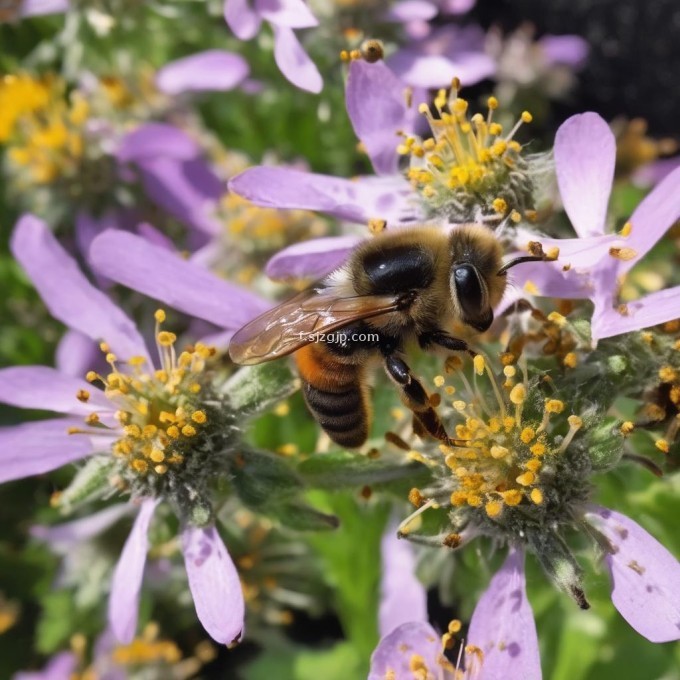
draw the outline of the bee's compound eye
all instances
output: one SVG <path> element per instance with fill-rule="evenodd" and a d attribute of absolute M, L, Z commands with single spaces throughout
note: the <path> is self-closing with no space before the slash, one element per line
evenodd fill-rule
<path fill-rule="evenodd" d="M 484 331 L 491 325 L 493 318 L 492 310 L 487 307 L 486 297 L 483 286 L 476 268 L 468 263 L 454 266 L 453 277 L 458 303 L 463 313 L 463 320 L 477 330 Z"/>

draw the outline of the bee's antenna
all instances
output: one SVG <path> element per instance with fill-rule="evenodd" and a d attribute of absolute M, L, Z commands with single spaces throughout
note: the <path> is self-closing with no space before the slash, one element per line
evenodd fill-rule
<path fill-rule="evenodd" d="M 539 243 L 533 241 L 529 243 L 529 249 L 530 255 L 515 258 L 502 266 L 497 272 L 497 276 L 504 276 L 509 269 L 519 264 L 527 262 L 546 261 L 553 261 L 557 259 L 557 257 L 543 252 L 542 245 Z"/>

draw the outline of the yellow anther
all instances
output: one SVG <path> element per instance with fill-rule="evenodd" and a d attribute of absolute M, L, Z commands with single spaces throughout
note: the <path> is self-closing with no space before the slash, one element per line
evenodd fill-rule
<path fill-rule="evenodd" d="M 166 331 L 160 331 L 157 335 L 157 340 L 160 345 L 166 347 L 172 346 L 176 342 L 177 336 L 173 333 Z"/>
<path fill-rule="evenodd" d="M 141 459 L 134 459 L 130 464 L 133 469 L 139 473 L 143 474 L 147 472 L 149 467 L 147 462 Z"/>
<path fill-rule="evenodd" d="M 166 430 L 167 435 L 173 439 L 177 439 L 180 435 L 180 431 L 179 428 L 175 425 L 170 425 Z"/>
<path fill-rule="evenodd" d="M 629 261 L 637 257 L 637 251 L 631 248 L 623 247 L 610 247 L 609 252 L 610 256 L 623 261 Z"/>
<path fill-rule="evenodd" d="M 467 502 L 468 494 L 462 491 L 454 491 L 451 495 L 450 499 L 451 505 L 458 507 L 463 506 Z"/>
<path fill-rule="evenodd" d="M 622 227 L 619 233 L 620 236 L 624 237 L 628 237 L 630 234 L 632 230 L 632 223 L 628 221 Z"/>
<path fill-rule="evenodd" d="M 630 435 L 634 430 L 635 427 L 633 422 L 629 421 L 624 421 L 620 427 L 620 430 L 623 435 L 626 436 Z"/>
<path fill-rule="evenodd" d="M 570 368 L 575 368 L 578 363 L 578 357 L 575 352 L 570 352 L 564 356 L 563 362 L 564 366 Z"/>
<path fill-rule="evenodd" d="M 101 342 L 99 345 L 100 351 L 106 354 L 106 353 L 110 352 L 110 346 L 105 342 Z"/>
<path fill-rule="evenodd" d="M 457 400 L 453 402 L 453 406 L 457 411 L 461 412 L 465 410 L 467 406 L 466 402 L 462 400 Z"/>
<path fill-rule="evenodd" d="M 495 156 L 500 156 L 504 154 L 507 149 L 507 143 L 503 140 L 497 140 L 490 148 L 490 152 Z"/>
<path fill-rule="evenodd" d="M 559 414 L 564 410 L 565 406 L 564 402 L 560 400 L 554 399 L 546 399 L 545 404 L 545 408 L 546 412 L 551 413 Z"/>
<path fill-rule="evenodd" d="M 201 390 L 201 385 L 197 383 L 191 383 L 188 388 L 191 393 L 196 394 L 200 392 Z"/>
<path fill-rule="evenodd" d="M 490 97 L 489 97 L 487 101 L 487 105 L 489 109 L 494 110 L 498 108 L 499 104 L 499 103 L 496 97 L 492 96 Z"/>
<path fill-rule="evenodd" d="M 421 655 L 417 654 L 412 654 L 409 660 L 409 670 L 413 673 L 422 670 L 427 670 L 427 666 L 424 659 Z"/>
<path fill-rule="evenodd" d="M 370 218 L 367 224 L 369 231 L 373 234 L 378 234 L 382 232 L 386 229 L 387 224 L 386 220 L 379 218 Z"/>
<path fill-rule="evenodd" d="M 660 368 L 658 374 L 659 378 L 662 383 L 672 383 L 676 381 L 678 377 L 677 371 L 672 367 L 667 365 Z"/>
<path fill-rule="evenodd" d="M 420 114 L 428 114 L 430 110 L 428 104 L 424 103 L 422 103 L 418 106 L 418 110 Z"/>
<path fill-rule="evenodd" d="M 516 405 L 520 405 L 523 404 L 526 398 L 526 390 L 523 384 L 521 383 L 514 386 L 511 391 L 509 397 L 511 402 Z"/>
<path fill-rule="evenodd" d="M 349 51 L 345 50 L 341 50 L 339 56 L 341 60 L 341 61 L 345 62 L 345 63 L 350 61 Z"/>
<path fill-rule="evenodd" d="M 154 466 L 154 470 L 157 474 L 161 475 L 166 473 L 168 469 L 167 465 L 163 464 L 159 464 Z"/>
<path fill-rule="evenodd" d="M 510 214 L 510 220 L 515 223 L 519 223 L 521 221 L 522 217 L 520 213 L 516 210 L 512 210 Z"/>
<path fill-rule="evenodd" d="M 526 462 L 525 466 L 527 470 L 535 473 L 539 471 L 542 466 L 542 464 L 540 460 L 534 458 Z"/>
<path fill-rule="evenodd" d="M 542 504 L 544 498 L 543 493 L 539 488 L 533 488 L 530 494 L 530 498 L 533 503 L 537 505 Z"/>
<path fill-rule="evenodd" d="M 535 283 L 530 280 L 526 280 L 524 284 L 523 288 L 528 294 L 533 295 L 539 295 L 539 290 Z"/>
<path fill-rule="evenodd" d="M 516 489 L 511 489 L 500 494 L 504 501 L 506 505 L 511 506 L 515 506 L 519 505 L 522 499 L 522 492 Z"/>
<path fill-rule="evenodd" d="M 445 380 L 444 376 L 440 375 L 436 375 L 438 376 L 435 376 L 433 381 L 435 386 L 439 388 L 443 386 L 445 384 Z"/>
<path fill-rule="evenodd" d="M 655 442 L 655 447 L 659 450 L 665 454 L 669 454 L 669 442 L 664 439 L 660 439 Z"/>
<path fill-rule="evenodd" d="M 535 456 L 540 456 L 544 455 L 547 449 L 545 445 L 541 442 L 537 442 L 530 447 L 530 452 Z"/>
<path fill-rule="evenodd" d="M 517 483 L 523 486 L 528 486 L 534 483 L 535 479 L 535 475 L 532 471 L 527 471 L 516 478 Z"/>
<path fill-rule="evenodd" d="M 567 322 L 566 317 L 555 311 L 553 311 L 548 314 L 547 319 L 551 322 L 555 324 L 560 328 L 565 326 Z"/>
<path fill-rule="evenodd" d="M 503 215 L 507 212 L 508 208 L 507 202 L 502 198 L 498 197 L 492 202 L 492 206 L 495 212 L 499 213 L 499 214 Z"/>
<path fill-rule="evenodd" d="M 110 352 L 108 354 L 107 352 L 105 359 L 107 363 L 111 364 L 117 361 L 117 356 Z"/>
<path fill-rule="evenodd" d="M 96 413 L 91 413 L 85 418 L 85 422 L 90 425 L 94 425 L 99 423 L 100 421 L 99 415 Z"/>
<path fill-rule="evenodd" d="M 501 125 L 497 123 L 492 123 L 489 127 L 489 133 L 494 136 L 498 136 L 498 135 L 502 134 L 503 129 L 502 125 Z"/>
<path fill-rule="evenodd" d="M 184 425 L 181 429 L 182 434 L 187 437 L 191 437 L 196 435 L 196 430 L 192 425 L 186 424 L 188 425 Z"/>
<path fill-rule="evenodd" d="M 474 369 L 477 375 L 483 375 L 485 368 L 485 361 L 482 355 L 476 354 L 473 360 Z"/>
<path fill-rule="evenodd" d="M 76 398 L 80 401 L 84 403 L 86 403 L 90 398 L 90 393 L 89 391 L 84 389 L 80 389 L 76 394 Z"/>
<path fill-rule="evenodd" d="M 195 422 L 199 424 L 203 424 L 207 421 L 207 417 L 204 411 L 198 410 L 191 415 L 191 419 Z"/>
<path fill-rule="evenodd" d="M 557 246 L 553 246 L 553 247 L 548 248 L 545 252 L 546 257 L 550 260 L 557 260 L 559 257 L 560 251 L 558 247 Z M 525 215 L 526 217 L 526 212 Z"/>
<path fill-rule="evenodd" d="M 87 381 L 91 383 L 98 379 L 99 376 L 93 371 L 88 371 L 85 376 Z"/>
<path fill-rule="evenodd" d="M 534 438 L 536 434 L 534 429 L 530 427 L 526 427 L 520 432 L 520 437 L 521 441 L 527 444 L 531 442 Z"/>
<path fill-rule="evenodd" d="M 527 124 L 532 122 L 533 118 L 533 117 L 531 113 L 527 111 L 523 111 L 521 115 L 521 118 L 522 122 L 527 123 Z"/>
<path fill-rule="evenodd" d="M 574 415 L 570 415 L 567 420 L 568 420 L 569 426 L 575 429 L 582 427 L 583 423 L 582 419 L 578 416 Z"/>
<path fill-rule="evenodd" d="M 165 456 L 164 452 L 159 449 L 153 448 L 149 456 L 151 460 L 155 463 L 160 463 L 165 460 Z"/>
<path fill-rule="evenodd" d="M 133 423 L 133 424 L 128 425 L 123 428 L 125 434 L 130 437 L 136 439 L 141 436 L 141 430 L 138 425 Z"/>
<path fill-rule="evenodd" d="M 156 322 L 161 323 L 165 322 L 166 318 L 166 314 L 164 310 L 162 309 L 157 309 L 154 314 L 154 319 L 155 317 Z"/>
<path fill-rule="evenodd" d="M 516 374 L 516 369 L 513 365 L 508 365 L 503 368 L 503 372 L 506 377 L 509 378 L 513 378 Z"/>
<path fill-rule="evenodd" d="M 452 636 L 460 632 L 462 628 L 462 624 L 460 620 L 455 619 L 450 621 L 448 625 L 448 631 Z"/>
<path fill-rule="evenodd" d="M 416 488 L 412 488 L 408 494 L 408 498 L 409 502 L 417 508 L 421 507 L 425 500 L 420 490 Z"/>
<path fill-rule="evenodd" d="M 506 416 L 503 420 L 503 425 L 507 433 L 508 432 L 510 431 L 514 428 L 515 424 L 515 420 L 514 418 L 510 416 Z"/>
<path fill-rule="evenodd" d="M 500 515 L 502 511 L 503 507 L 503 503 L 498 500 L 490 500 L 485 505 L 485 509 L 486 513 L 490 518 L 494 518 Z"/>
<path fill-rule="evenodd" d="M 480 507 L 482 504 L 482 498 L 479 494 L 469 493 L 467 499 L 467 503 L 472 507 Z"/>

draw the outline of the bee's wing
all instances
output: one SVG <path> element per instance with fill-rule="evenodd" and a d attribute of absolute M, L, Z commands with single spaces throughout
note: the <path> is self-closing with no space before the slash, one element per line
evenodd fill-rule
<path fill-rule="evenodd" d="M 257 364 L 287 355 L 314 341 L 314 336 L 321 333 L 328 333 L 346 326 L 352 322 L 377 316 L 399 309 L 400 304 L 396 296 L 360 296 L 340 298 L 330 289 L 313 288 L 307 290 L 256 318 L 243 327 L 232 337 L 229 347 L 229 354 L 234 362 L 240 364 Z"/>

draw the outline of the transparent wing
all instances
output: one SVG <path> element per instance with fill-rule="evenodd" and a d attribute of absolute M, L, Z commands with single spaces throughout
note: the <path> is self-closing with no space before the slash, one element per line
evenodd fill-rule
<path fill-rule="evenodd" d="M 314 341 L 317 334 L 331 332 L 357 321 L 377 316 L 400 309 L 403 305 L 396 296 L 360 296 L 340 298 L 329 289 L 313 288 L 307 290 L 256 318 L 240 329 L 231 339 L 229 353 L 234 362 L 240 364 L 257 364 L 287 355 Z"/>

